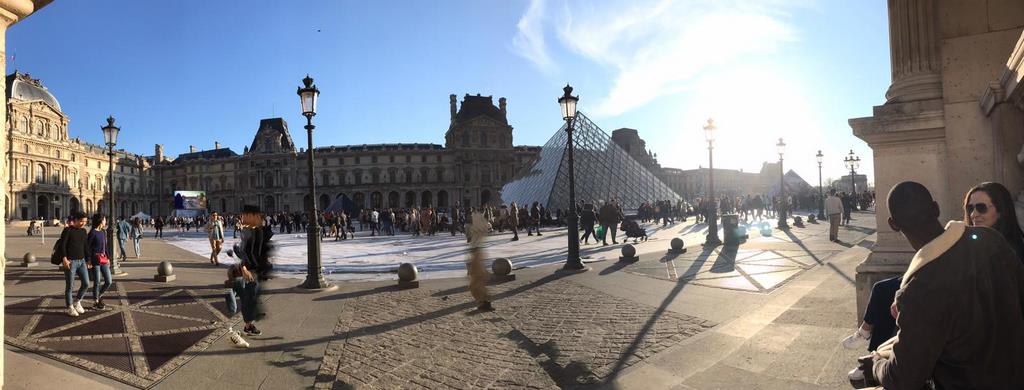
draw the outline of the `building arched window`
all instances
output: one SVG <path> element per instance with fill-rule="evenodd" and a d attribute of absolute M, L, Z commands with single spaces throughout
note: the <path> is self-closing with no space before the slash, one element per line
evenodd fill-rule
<path fill-rule="evenodd" d="M 37 183 L 41 183 L 41 184 L 46 182 L 46 168 L 44 164 L 37 164 L 36 167 L 36 175 L 35 180 Z"/>
<path fill-rule="evenodd" d="M 28 119 L 24 116 L 22 116 L 19 121 L 18 124 L 18 129 L 22 131 L 23 132 L 30 132 Z"/>
<path fill-rule="evenodd" d="M 26 142 L 26 144 L 23 144 L 23 152 L 25 153 L 29 153 L 29 146 Z"/>
<path fill-rule="evenodd" d="M 469 146 L 470 139 L 469 141 L 470 136 L 468 131 L 463 131 L 462 134 L 462 138 L 461 142 L 462 146 Z"/>
<path fill-rule="evenodd" d="M 487 135 L 485 130 L 481 130 L 480 133 L 480 145 L 486 147 L 487 145 Z"/>

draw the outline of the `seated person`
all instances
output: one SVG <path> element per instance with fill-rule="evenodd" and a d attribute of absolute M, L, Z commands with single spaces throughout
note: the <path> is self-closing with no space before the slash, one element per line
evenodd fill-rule
<path fill-rule="evenodd" d="M 888 194 L 889 224 L 893 231 L 900 232 L 917 251 L 903 277 L 893 308 L 899 330 L 896 336 L 882 344 L 871 356 L 871 370 L 865 374 L 887 389 L 921 389 L 930 378 L 937 389 L 989 389 L 1024 388 L 1024 326 L 1022 311 L 1024 269 L 1000 233 L 990 228 L 970 227 L 959 221 L 948 222 L 944 230 L 938 219 L 940 214 L 938 205 L 924 186 L 914 182 L 900 182 Z"/>

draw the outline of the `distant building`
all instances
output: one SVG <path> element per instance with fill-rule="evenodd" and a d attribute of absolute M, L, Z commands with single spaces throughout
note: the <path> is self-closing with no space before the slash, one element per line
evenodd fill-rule
<path fill-rule="evenodd" d="M 449 97 L 451 119 L 445 134 L 445 144 L 379 144 L 316 147 L 315 154 L 318 208 L 322 209 L 342 195 L 352 199 L 358 207 L 449 207 L 458 204 L 473 206 L 500 203 L 499 191 L 520 169 L 538 157 L 540 146 L 513 146 L 513 127 L 508 123 L 506 98 L 500 98 L 496 107 L 491 96 L 466 95 L 458 108 L 455 94 Z M 156 145 L 152 157 L 122 151 L 116 152 L 114 176 L 116 202 L 115 214 L 127 216 L 143 211 L 151 215 L 169 215 L 172 211 L 173 193 L 179 190 L 207 191 L 208 209 L 226 212 L 238 212 L 243 204 L 256 204 L 268 212 L 304 211 L 311 199 L 307 192 L 308 172 L 304 148 L 296 145 L 283 118 L 261 119 L 252 141 L 240 154 L 215 142 L 211 150 L 198 150 L 192 145 L 189 152 L 173 158 L 164 155 L 163 145 Z M 105 204 L 108 163 L 105 146 L 90 144 L 68 137 L 68 118 L 54 96 L 39 81 L 19 72 L 7 76 L 8 134 L 11 148 L 6 155 L 11 172 L 8 177 L 6 213 L 9 219 L 59 218 L 77 210 L 107 213 Z"/>
<path fill-rule="evenodd" d="M 852 183 L 850 175 L 846 175 L 837 180 L 833 180 L 830 187 L 835 189 L 839 192 L 854 193 L 852 186 L 854 182 L 856 185 L 856 192 L 861 193 L 869 189 L 868 187 L 867 176 L 863 174 L 855 174 Z"/>

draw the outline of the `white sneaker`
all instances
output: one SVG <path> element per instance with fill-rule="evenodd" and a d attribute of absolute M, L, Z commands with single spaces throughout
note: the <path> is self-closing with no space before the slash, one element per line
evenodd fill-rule
<path fill-rule="evenodd" d="M 249 348 L 249 343 L 237 332 L 230 329 L 230 339 L 236 348 Z"/>
<path fill-rule="evenodd" d="M 867 331 L 863 329 L 858 329 L 856 332 L 845 338 L 842 342 L 843 347 L 847 349 L 858 349 L 866 347 L 867 344 L 871 336 L 871 332 Z"/>
<path fill-rule="evenodd" d="M 71 306 L 69 306 L 67 310 L 67 314 L 72 317 L 76 317 L 80 315 L 73 305 Z"/>
<path fill-rule="evenodd" d="M 79 313 L 77 314 L 83 314 L 85 313 L 85 309 L 82 307 L 81 302 L 82 301 L 77 301 L 79 302 L 76 302 L 73 308 Z"/>
<path fill-rule="evenodd" d="M 848 379 L 852 381 L 861 381 L 865 379 L 864 371 L 859 368 L 853 368 L 848 374 Z"/>

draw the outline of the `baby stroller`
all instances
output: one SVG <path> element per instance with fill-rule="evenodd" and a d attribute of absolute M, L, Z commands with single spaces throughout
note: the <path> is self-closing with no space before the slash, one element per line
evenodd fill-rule
<path fill-rule="evenodd" d="M 633 238 L 635 244 L 638 240 L 647 241 L 647 236 L 646 232 L 636 221 L 632 220 L 624 220 L 619 228 L 625 233 L 627 239 Z"/>

